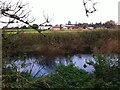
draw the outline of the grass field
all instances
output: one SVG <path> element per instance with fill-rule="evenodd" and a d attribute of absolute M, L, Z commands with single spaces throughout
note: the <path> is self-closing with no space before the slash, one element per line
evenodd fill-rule
<path fill-rule="evenodd" d="M 90 30 L 61 30 L 57 31 L 53 30 L 44 30 L 40 32 L 43 33 L 47 33 L 60 32 L 60 33 L 67 32 L 79 32 L 88 31 L 92 31 Z M 25 33 L 37 33 L 39 32 L 33 29 L 21 29 L 19 30 Z M 9 34 L 14 34 L 18 31 L 17 30 L 9 29 L 5 31 Z M 94 29 L 94 31 L 95 31 L 95 30 Z"/>

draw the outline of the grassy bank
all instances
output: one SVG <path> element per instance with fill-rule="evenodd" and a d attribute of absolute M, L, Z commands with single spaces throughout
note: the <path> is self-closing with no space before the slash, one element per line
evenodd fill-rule
<path fill-rule="evenodd" d="M 43 30 L 40 32 L 44 34 L 45 33 L 58 32 L 62 33 L 63 31 L 63 33 L 66 32 L 81 32 L 86 30 Z M 19 30 L 25 33 L 37 33 L 39 32 L 33 29 L 21 29 Z M 10 33 L 15 34 L 17 31 L 17 29 L 8 29 L 5 31 L 9 34 L 12 34 Z"/>
<path fill-rule="evenodd" d="M 20 52 L 24 53 L 29 52 L 39 52 L 40 54 L 55 55 L 66 54 L 70 54 L 75 53 L 73 54 L 82 53 L 91 53 L 97 50 L 98 50 L 103 53 L 116 53 L 119 51 L 118 42 L 118 37 L 120 34 L 118 31 L 119 30 L 95 30 L 93 31 L 72 32 L 66 32 L 62 33 L 58 32 L 44 33 L 45 37 L 42 35 L 38 33 L 21 33 L 21 34 L 9 37 L 7 40 L 3 40 L 3 54 L 5 53 L 7 54 L 12 53 L 14 54 Z"/>

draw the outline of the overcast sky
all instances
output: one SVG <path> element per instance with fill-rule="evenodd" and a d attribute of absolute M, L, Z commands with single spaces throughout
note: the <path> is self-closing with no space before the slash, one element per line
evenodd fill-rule
<path fill-rule="evenodd" d="M 97 11 L 94 13 L 89 15 L 89 17 L 86 17 L 84 8 L 82 0 L 23 0 L 23 2 L 29 2 L 29 5 L 32 10 L 32 13 L 33 15 L 36 19 L 35 23 L 40 23 L 45 21 L 43 15 L 43 9 L 45 13 L 45 14 L 49 14 L 49 17 L 52 17 L 54 13 L 54 16 L 51 22 L 51 23 L 60 24 L 60 23 L 64 24 L 68 22 L 69 21 L 73 22 L 71 23 L 79 22 L 83 23 L 84 22 L 88 23 L 105 22 L 109 20 L 113 20 L 117 22 L 118 22 L 118 3 L 120 0 L 93 0 L 98 2 L 97 6 L 96 4 Z"/>
<path fill-rule="evenodd" d="M 97 11 L 94 13 L 89 15 L 89 17 L 86 17 L 85 10 L 83 4 L 83 0 L 22 0 L 22 3 L 29 3 L 29 9 L 32 10 L 31 15 L 35 17 L 36 19 L 34 23 L 35 23 L 39 24 L 44 22 L 45 20 L 43 16 L 43 10 L 44 12 L 44 13 L 49 15 L 49 17 L 52 17 L 54 13 L 54 16 L 51 22 L 51 24 L 65 24 L 69 22 L 67 21 L 71 21 L 73 23 L 77 22 L 78 23 L 90 23 L 103 22 L 103 23 L 110 20 L 114 20 L 114 21 L 118 22 L 118 3 L 120 0 L 94 0 L 96 3 L 96 1 L 99 3 L 96 6 Z M 18 0 L 13 0 L 11 1 L 15 2 Z M 90 7 L 90 4 L 89 5 Z"/>

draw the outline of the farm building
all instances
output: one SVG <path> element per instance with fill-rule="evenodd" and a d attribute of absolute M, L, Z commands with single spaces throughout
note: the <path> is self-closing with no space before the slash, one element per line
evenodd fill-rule
<path fill-rule="evenodd" d="M 38 29 L 41 30 L 46 30 L 51 28 L 51 26 L 39 26 Z"/>
<path fill-rule="evenodd" d="M 94 27 L 89 27 L 86 29 L 90 30 L 94 30 Z"/>
<path fill-rule="evenodd" d="M 79 26 L 76 26 L 73 24 L 71 25 L 65 25 L 66 28 L 70 30 L 80 30 L 83 29 Z"/>
<path fill-rule="evenodd" d="M 61 27 L 59 26 L 54 26 L 50 29 L 53 30 L 61 30 Z"/>
<path fill-rule="evenodd" d="M 65 29 L 70 30 L 94 30 L 94 27 L 91 27 L 83 28 L 79 26 L 76 26 L 73 24 L 69 25 L 61 25 L 63 26 L 59 25 L 58 25 L 51 27 L 51 30 L 67 30 Z"/>

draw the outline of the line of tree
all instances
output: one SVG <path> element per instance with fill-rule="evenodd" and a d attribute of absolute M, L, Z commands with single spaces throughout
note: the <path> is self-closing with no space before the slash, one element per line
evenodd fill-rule
<path fill-rule="evenodd" d="M 89 27 L 100 28 L 116 28 L 117 26 L 116 22 L 112 20 L 110 20 L 104 23 L 101 22 L 97 23 L 89 23 L 91 24 L 85 23 L 80 23 L 74 25 L 77 26 L 85 28 Z M 68 20 L 68 25 L 70 25 L 71 24 L 72 26 L 71 22 L 69 21 Z"/>
<path fill-rule="evenodd" d="M 90 27 L 99 28 L 116 28 L 117 27 L 117 23 L 116 25 L 115 21 L 111 20 L 109 21 L 108 21 L 104 23 L 101 22 L 97 23 L 89 23 L 91 24 L 85 23 L 80 23 L 74 25 L 77 26 L 84 28 Z M 20 27 L 13 27 L 10 28 L 8 27 L 9 28 L 5 27 L 2 28 L 13 29 L 33 29 L 29 26 L 24 25 Z M 38 29 L 39 25 L 38 24 L 37 24 L 30 25 L 36 29 Z M 72 25 L 72 24 L 69 20 L 68 25 Z M 50 26 L 52 26 L 51 24 Z M 42 26 L 42 25 L 41 24 L 41 26 Z M 47 26 L 47 25 L 46 24 L 46 26 Z"/>

